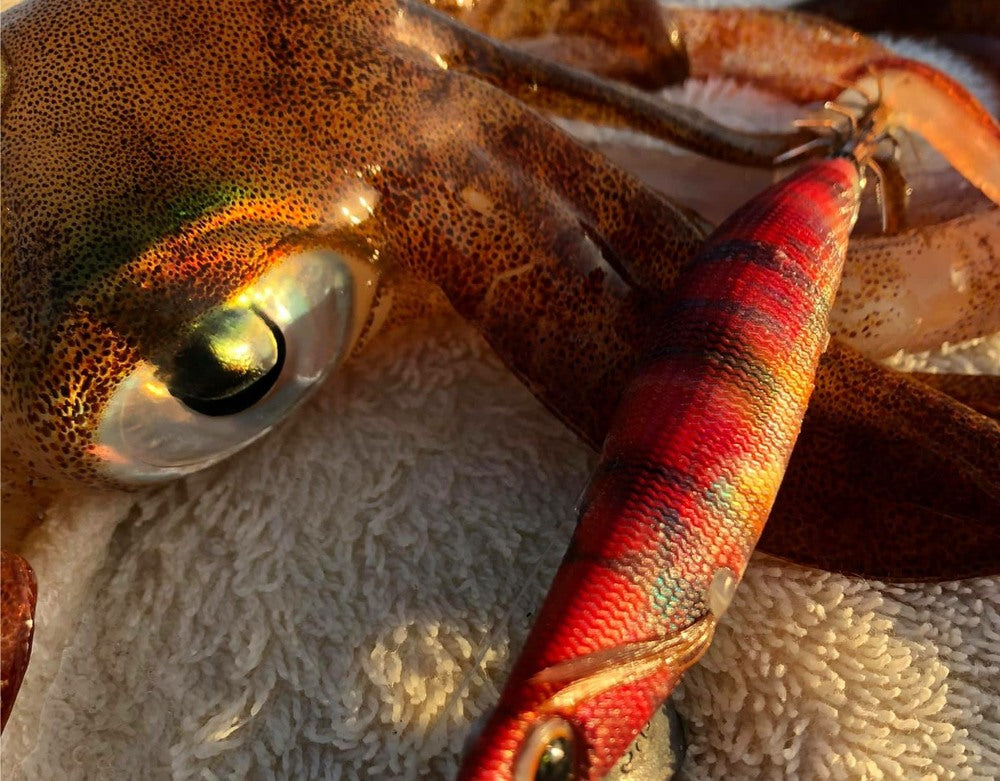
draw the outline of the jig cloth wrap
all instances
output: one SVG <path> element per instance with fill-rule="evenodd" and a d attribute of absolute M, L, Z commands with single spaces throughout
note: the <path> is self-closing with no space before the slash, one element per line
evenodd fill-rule
<path fill-rule="evenodd" d="M 136 495 L 76 495 L 57 505 L 29 545 L 40 588 L 34 658 L 3 742 L 4 779 L 197 778 L 445 778 L 452 772 L 469 721 L 488 707 L 569 540 L 575 502 L 594 458 L 499 365 L 482 342 L 459 322 L 447 321 L 377 341 L 365 359 L 336 377 L 293 420 L 228 463 L 175 484 Z M 708 654 L 686 677 L 676 697 L 690 738 L 688 779 L 1000 778 L 1000 578 L 948 584 L 885 586 L 787 565 L 757 554 Z M 487 680 L 477 676 L 460 702 L 450 701 L 484 642 Z M 987 368 L 1000 366 L 1000 338 L 958 358 Z"/>

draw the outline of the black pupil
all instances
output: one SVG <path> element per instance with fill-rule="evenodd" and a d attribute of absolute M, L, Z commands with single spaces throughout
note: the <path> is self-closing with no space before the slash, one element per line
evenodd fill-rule
<path fill-rule="evenodd" d="M 571 742 L 567 738 L 559 737 L 550 741 L 545 747 L 539 759 L 534 781 L 571 781 L 574 777 L 574 765 Z"/>
<path fill-rule="evenodd" d="M 286 348 L 283 334 L 278 326 L 260 310 L 251 307 L 246 309 L 224 309 L 208 313 L 196 324 L 184 345 L 175 353 L 168 386 L 171 393 L 192 410 L 213 417 L 232 415 L 246 410 L 265 396 L 280 376 L 285 359 Z"/>

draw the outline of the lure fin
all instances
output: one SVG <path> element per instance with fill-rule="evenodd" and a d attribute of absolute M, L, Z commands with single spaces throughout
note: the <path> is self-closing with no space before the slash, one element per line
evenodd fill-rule
<path fill-rule="evenodd" d="M 600 650 L 550 666 L 533 676 L 533 682 L 541 684 L 552 683 L 564 685 L 540 707 L 544 711 L 571 711 L 581 703 L 607 690 L 648 676 L 664 669 L 669 669 L 679 675 L 696 663 L 710 645 L 718 621 L 713 614 L 708 614 L 676 635 L 637 642 Z"/>

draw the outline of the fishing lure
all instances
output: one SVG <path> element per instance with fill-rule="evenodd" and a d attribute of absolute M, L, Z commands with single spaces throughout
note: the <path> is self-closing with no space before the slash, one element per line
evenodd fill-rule
<path fill-rule="evenodd" d="M 773 504 L 809 401 L 819 360 L 829 340 L 828 316 L 839 281 L 849 236 L 857 218 L 864 180 L 861 165 L 871 150 L 866 142 L 835 158 L 811 162 L 740 209 L 713 234 L 682 275 L 636 373 L 623 393 L 568 551 L 494 715 L 463 764 L 460 779 L 545 781 L 600 778 L 612 767 L 683 674 L 704 653 L 744 571 Z"/>

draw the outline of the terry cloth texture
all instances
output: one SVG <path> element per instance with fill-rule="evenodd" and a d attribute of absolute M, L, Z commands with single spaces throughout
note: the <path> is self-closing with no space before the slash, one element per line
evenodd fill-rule
<path fill-rule="evenodd" d="M 453 772 L 470 721 L 490 707 L 570 536 L 574 506 L 594 459 L 509 374 L 465 325 L 449 320 L 378 340 L 364 358 L 332 379 L 316 398 L 276 432 L 216 469 L 141 495 L 78 495 L 54 508 L 26 551 L 38 569 L 40 595 L 34 657 L 3 742 L 3 779 L 446 778 Z M 691 740 L 685 770 L 688 779 L 995 779 L 1000 777 L 1000 578 L 936 585 L 887 586 L 786 565 L 757 554 L 707 656 L 686 678 L 675 698 Z M 933 356 L 939 365 L 968 360 L 981 368 L 1000 367 L 1000 337 L 956 356 Z M 466 693 L 454 696 L 481 655 L 484 675 L 472 674 Z"/>

